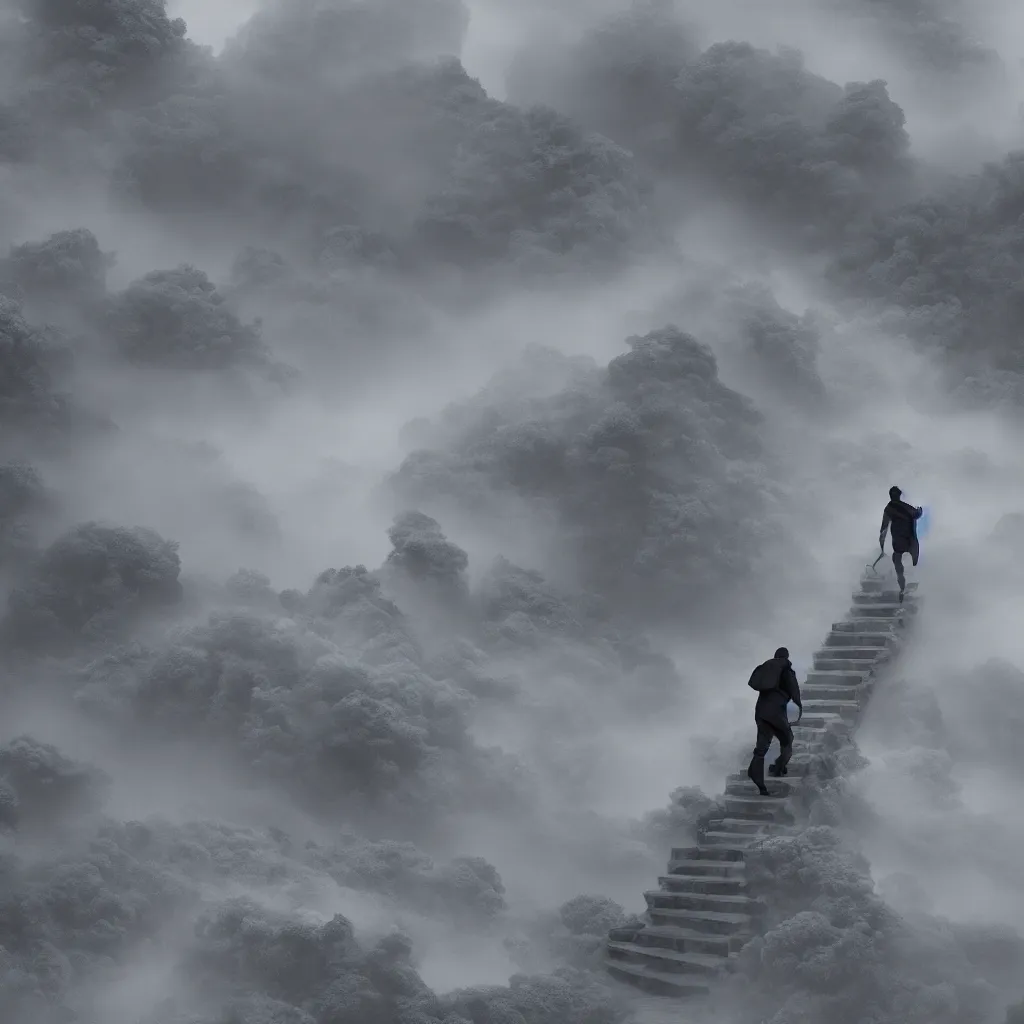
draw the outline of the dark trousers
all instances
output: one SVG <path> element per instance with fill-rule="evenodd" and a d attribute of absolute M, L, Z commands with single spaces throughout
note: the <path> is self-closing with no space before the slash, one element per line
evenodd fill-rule
<path fill-rule="evenodd" d="M 897 580 L 901 591 L 905 589 L 905 578 L 903 564 L 903 555 L 909 553 L 912 558 L 912 565 L 916 567 L 919 559 L 919 545 L 916 539 L 897 549 L 895 546 L 892 555 L 892 559 L 896 573 Z"/>
<path fill-rule="evenodd" d="M 758 717 L 754 719 L 757 727 L 756 744 L 753 753 L 753 758 L 763 760 L 767 754 L 773 739 L 778 739 L 780 744 L 780 754 L 774 765 L 780 768 L 786 767 L 791 757 L 793 750 L 793 731 L 788 721 L 781 719 L 774 719 L 770 720 Z"/>

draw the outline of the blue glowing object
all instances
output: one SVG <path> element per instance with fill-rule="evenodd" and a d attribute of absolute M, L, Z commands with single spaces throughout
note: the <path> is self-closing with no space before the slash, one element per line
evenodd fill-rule
<path fill-rule="evenodd" d="M 930 525 L 930 512 L 928 507 L 924 507 L 923 515 L 917 520 L 917 535 L 919 539 L 923 539 L 928 533 Z"/>

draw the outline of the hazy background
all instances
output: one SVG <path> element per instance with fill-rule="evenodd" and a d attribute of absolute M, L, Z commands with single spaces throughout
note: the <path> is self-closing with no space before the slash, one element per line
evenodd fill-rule
<path fill-rule="evenodd" d="M 1021 160 L 1019 15 L 1011 5 L 950 0 L 679 4 L 304 0 L 286 3 L 7 0 L 0 28 L 0 564 L 3 701 L 0 762 L 0 1016 L 6 1021 L 157 1024 L 520 1024 L 644 1020 L 668 1011 L 605 981 L 599 957 L 605 931 L 640 910 L 673 845 L 685 844 L 751 743 L 749 668 L 785 643 L 802 675 L 831 622 L 844 616 L 893 482 L 932 516 L 917 577 L 926 609 L 897 679 L 874 699 L 842 782 L 828 784 L 809 836 L 777 844 L 758 867 L 774 911 L 721 1005 L 670 1011 L 739 1024 L 1004 1022 L 1024 993 L 1017 741 L 1024 722 L 1024 658 L 1015 624 L 1024 548 Z"/>

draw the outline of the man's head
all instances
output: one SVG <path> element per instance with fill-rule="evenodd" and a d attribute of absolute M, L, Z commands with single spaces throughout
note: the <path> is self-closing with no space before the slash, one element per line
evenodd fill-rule
<path fill-rule="evenodd" d="M 774 657 L 778 659 L 783 659 L 788 660 L 790 656 L 787 647 L 781 647 L 776 650 Z"/>
<path fill-rule="evenodd" d="M 896 486 L 894 486 L 889 489 L 889 496 L 892 501 L 897 501 L 901 498 L 902 492 L 900 488 Z"/>

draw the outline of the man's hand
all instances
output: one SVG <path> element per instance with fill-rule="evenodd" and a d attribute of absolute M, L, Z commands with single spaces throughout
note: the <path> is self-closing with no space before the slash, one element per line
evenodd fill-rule
<path fill-rule="evenodd" d="M 798 705 L 798 719 L 796 724 L 799 724 L 802 718 L 803 712 L 802 705 Z"/>
<path fill-rule="evenodd" d="M 885 538 L 884 534 L 879 536 L 879 541 L 880 549 L 884 554 L 884 548 Z"/>

